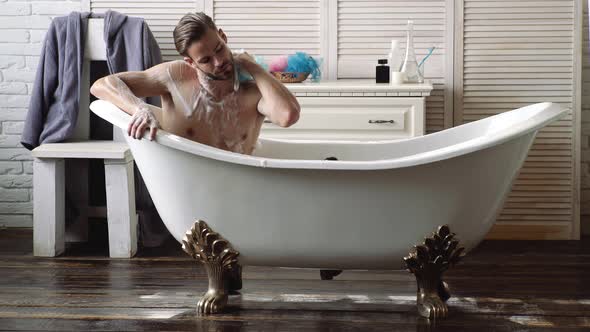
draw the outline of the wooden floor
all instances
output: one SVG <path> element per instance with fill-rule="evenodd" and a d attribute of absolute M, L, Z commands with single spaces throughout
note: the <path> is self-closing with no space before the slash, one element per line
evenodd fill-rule
<path fill-rule="evenodd" d="M 195 306 L 198 298 L 207 288 L 205 272 L 181 251 L 177 243 L 171 242 L 162 247 L 141 251 L 137 258 L 129 259 L 106 259 L 106 245 L 94 243 L 69 248 L 64 256 L 57 258 L 36 258 L 32 256 L 32 231 L 0 229 L 0 330 L 113 331 L 263 331 L 522 331 L 541 330 L 566 331 L 590 329 L 590 241 L 528 242 L 486 241 L 468 255 L 463 262 L 445 274 L 453 296 L 449 301 L 450 317 L 445 320 L 430 322 L 420 318 L 415 311 L 415 281 L 412 275 L 404 271 L 346 271 L 331 281 L 321 281 L 317 270 L 248 267 L 244 268 L 244 287 L 240 294 L 229 297 L 229 313 L 204 317 L 196 317 Z"/>

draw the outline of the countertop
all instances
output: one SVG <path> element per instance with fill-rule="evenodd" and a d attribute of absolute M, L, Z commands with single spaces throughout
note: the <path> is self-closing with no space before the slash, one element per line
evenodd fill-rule
<path fill-rule="evenodd" d="M 319 82 L 314 82 L 307 80 L 301 83 L 285 83 L 285 85 L 291 92 L 298 93 L 356 93 L 363 93 L 372 92 L 378 95 L 389 95 L 386 93 L 394 93 L 400 95 L 415 96 L 420 96 L 429 95 L 433 87 L 431 83 L 427 82 L 420 84 L 405 84 L 397 85 L 386 83 L 377 83 L 372 79 L 344 79 L 340 80 L 323 80 Z"/>

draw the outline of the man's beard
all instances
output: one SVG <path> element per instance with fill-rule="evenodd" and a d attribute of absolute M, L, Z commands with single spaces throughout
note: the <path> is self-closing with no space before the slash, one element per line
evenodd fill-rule
<path fill-rule="evenodd" d="M 231 70 L 226 71 L 228 72 L 223 72 L 222 75 L 218 74 L 215 74 L 204 71 L 199 68 L 199 71 L 205 75 L 207 79 L 215 81 L 221 81 L 230 80 L 234 78 L 235 65 L 232 63 L 233 64 L 228 64 L 223 67 L 227 67 L 230 65 L 232 66 Z"/>
<path fill-rule="evenodd" d="M 203 74 L 199 80 L 201 83 L 201 88 L 208 92 L 209 95 L 223 98 L 226 93 L 237 92 L 239 88 L 239 83 L 237 70 L 238 70 L 237 66 L 233 63 L 231 63 L 232 68 L 225 77 L 206 72 L 197 67 L 198 71 Z M 231 87 L 227 85 L 231 82 Z M 232 89 L 228 91 L 227 88 Z"/>

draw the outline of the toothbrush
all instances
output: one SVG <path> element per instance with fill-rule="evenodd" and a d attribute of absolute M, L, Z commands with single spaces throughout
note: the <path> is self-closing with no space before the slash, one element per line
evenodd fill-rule
<path fill-rule="evenodd" d="M 429 47 L 429 52 L 421 61 L 418 66 L 419 67 L 421 67 L 425 61 L 427 59 L 431 56 L 433 52 L 436 47 L 434 46 L 430 48 Z"/>

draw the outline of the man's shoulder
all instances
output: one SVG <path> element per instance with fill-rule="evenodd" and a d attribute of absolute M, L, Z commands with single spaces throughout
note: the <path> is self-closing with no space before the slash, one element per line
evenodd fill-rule
<path fill-rule="evenodd" d="M 169 79 L 176 81 L 182 81 L 193 80 L 197 79 L 197 74 L 196 70 L 183 60 L 172 60 L 167 62 L 162 63 L 162 70 L 165 70 L 167 74 Z"/>
<path fill-rule="evenodd" d="M 165 63 L 172 66 L 175 65 L 184 65 L 189 66 L 189 64 L 185 61 L 181 59 L 176 59 L 178 60 L 172 60 L 162 63 Z"/>
<path fill-rule="evenodd" d="M 169 60 L 171 61 L 164 62 L 161 64 L 168 68 L 172 69 L 185 70 L 193 69 L 186 61 L 182 60 Z"/>

